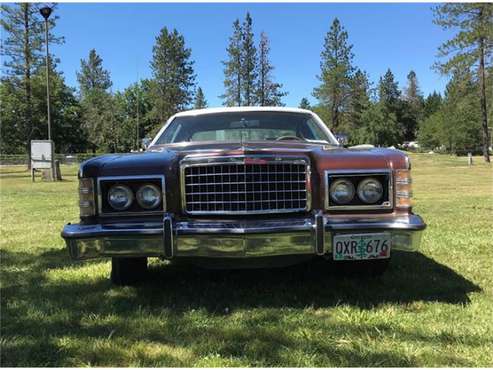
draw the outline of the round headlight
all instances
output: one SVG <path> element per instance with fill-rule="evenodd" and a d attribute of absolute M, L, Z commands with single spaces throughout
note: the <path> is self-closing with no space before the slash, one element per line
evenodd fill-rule
<path fill-rule="evenodd" d="M 137 201 L 140 206 L 145 209 L 152 209 L 157 207 L 161 202 L 161 193 L 160 189 L 156 186 L 151 184 L 147 184 L 140 187 L 136 195 Z"/>
<path fill-rule="evenodd" d="M 108 193 L 108 202 L 113 209 L 121 211 L 128 209 L 132 203 L 134 198 L 132 190 L 128 187 L 123 185 L 116 185 L 111 187 Z"/>
<path fill-rule="evenodd" d="M 346 179 L 338 179 L 333 182 L 330 187 L 330 196 L 333 201 L 339 204 L 346 204 L 350 202 L 354 197 L 355 191 L 354 186 L 352 182 Z"/>
<path fill-rule="evenodd" d="M 381 182 L 374 178 L 366 178 L 359 183 L 357 191 L 359 199 L 365 203 L 369 204 L 373 204 L 377 202 L 382 198 L 383 194 L 383 188 Z"/>

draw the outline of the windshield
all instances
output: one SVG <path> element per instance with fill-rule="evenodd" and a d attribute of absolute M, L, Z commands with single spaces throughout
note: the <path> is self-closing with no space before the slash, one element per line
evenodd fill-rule
<path fill-rule="evenodd" d="M 225 112 L 219 113 L 177 117 L 173 120 L 156 141 L 155 145 L 185 142 L 214 141 L 266 141 L 285 140 L 308 141 L 321 141 L 337 145 L 327 132 L 323 130 L 311 114 L 291 112 Z"/>

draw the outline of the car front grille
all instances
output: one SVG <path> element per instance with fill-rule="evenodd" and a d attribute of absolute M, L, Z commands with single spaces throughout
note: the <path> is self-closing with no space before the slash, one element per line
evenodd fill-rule
<path fill-rule="evenodd" d="M 211 163 L 191 164 L 182 166 L 183 205 L 186 212 L 192 214 L 252 214 L 293 212 L 307 210 L 309 206 L 309 195 L 307 191 L 308 173 L 307 160 L 289 160 L 271 161 L 263 160 L 251 162 L 245 160 L 222 163 Z"/>

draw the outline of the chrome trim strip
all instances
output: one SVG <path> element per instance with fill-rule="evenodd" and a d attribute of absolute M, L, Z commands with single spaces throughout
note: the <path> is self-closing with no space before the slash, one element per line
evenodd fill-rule
<path fill-rule="evenodd" d="M 280 156 L 274 155 L 253 155 L 241 155 L 209 157 L 190 155 L 186 156 L 180 163 L 180 191 L 182 212 L 191 215 L 244 215 L 267 214 L 279 214 L 286 213 L 307 212 L 311 210 L 312 203 L 311 184 L 311 170 L 310 161 L 308 157 L 296 155 L 284 155 Z M 221 165 L 227 164 L 234 165 L 244 165 L 246 159 L 261 159 L 277 163 L 281 162 L 291 164 L 305 164 L 305 179 L 306 205 L 304 208 L 290 209 L 263 210 L 247 211 L 187 211 L 186 192 L 185 169 L 189 167 Z"/>
<path fill-rule="evenodd" d="M 324 170 L 324 184 L 325 188 L 323 193 L 325 210 L 388 210 L 393 208 L 394 201 L 393 180 L 393 174 L 391 169 L 346 169 L 342 170 Z M 389 200 L 380 205 L 337 205 L 339 206 L 330 205 L 330 199 L 329 190 L 330 186 L 329 181 L 329 175 L 342 176 L 352 176 L 383 175 L 387 175 L 389 179 L 388 184 L 388 196 Z"/>
<path fill-rule="evenodd" d="M 105 176 L 97 178 L 97 192 L 98 214 L 99 216 L 106 217 L 135 216 L 133 215 L 150 215 L 161 214 L 167 210 L 166 194 L 165 181 L 165 176 L 160 174 L 154 175 L 145 175 L 123 176 Z M 125 211 L 110 213 L 102 213 L 102 196 L 101 181 L 123 180 L 138 180 L 140 179 L 148 179 L 161 180 L 162 201 L 161 210 L 152 211 L 132 212 L 125 212 Z"/>

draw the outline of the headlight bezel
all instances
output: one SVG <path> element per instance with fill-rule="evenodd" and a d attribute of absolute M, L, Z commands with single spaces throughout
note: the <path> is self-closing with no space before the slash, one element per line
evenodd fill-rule
<path fill-rule="evenodd" d="M 358 170 L 326 170 L 324 174 L 325 182 L 324 206 L 326 211 L 343 211 L 376 210 L 389 211 L 393 209 L 394 198 L 393 187 L 393 180 L 392 169 L 362 169 Z M 347 204 L 337 204 L 333 202 L 329 193 L 331 184 L 339 178 L 348 178 L 353 184 L 356 190 L 360 182 L 367 178 L 376 178 L 382 184 L 383 190 L 383 195 L 377 203 L 373 204 L 369 204 L 362 201 L 357 194 L 357 190 L 351 202 Z"/>
<path fill-rule="evenodd" d="M 97 178 L 97 190 L 98 214 L 103 217 L 149 215 L 163 214 L 166 210 L 166 196 L 165 179 L 164 175 L 140 175 L 135 176 L 105 176 Z M 125 210 L 117 210 L 111 207 L 107 199 L 109 189 L 114 185 L 124 185 L 129 187 L 132 191 L 134 199 L 132 205 Z M 140 188 L 147 184 L 155 185 L 160 191 L 161 201 L 155 208 L 149 209 L 140 206 L 136 198 L 137 193 Z"/>

